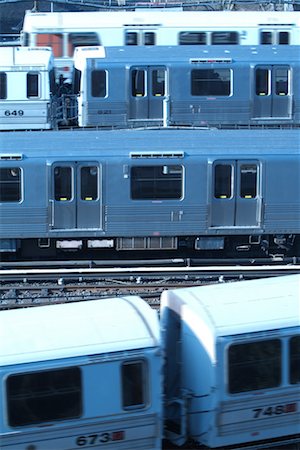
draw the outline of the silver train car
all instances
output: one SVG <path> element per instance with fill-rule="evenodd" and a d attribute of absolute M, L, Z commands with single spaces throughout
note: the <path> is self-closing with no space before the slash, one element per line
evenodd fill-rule
<path fill-rule="evenodd" d="M 83 47 L 75 49 L 74 62 L 74 92 L 77 96 L 79 127 L 94 126 L 128 127 L 157 125 L 162 126 L 176 125 L 233 127 L 238 126 L 300 126 L 300 49 L 296 46 L 228 46 L 182 47 L 178 46 L 136 47 Z"/>
<path fill-rule="evenodd" d="M 300 156 L 299 152 L 300 130 L 220 130 L 216 129 L 188 130 L 166 129 L 146 130 L 73 130 L 23 133 L 7 132 L 1 133 L 0 176 L 0 248 L 3 260 L 46 258 L 72 258 L 126 258 L 156 257 L 162 252 L 171 257 L 238 256 L 263 256 L 278 255 L 299 256 L 300 222 Z"/>
<path fill-rule="evenodd" d="M 0 377 L 2 389 L 0 400 L 0 427 L 1 449 L 6 450 L 67 450 L 71 448 L 86 448 L 118 450 L 174 448 L 175 444 L 193 443 L 189 448 L 200 447 L 222 449 L 243 448 L 260 449 L 291 444 L 299 448 L 300 395 L 299 391 L 300 369 L 299 274 L 281 277 L 165 291 L 161 295 L 160 324 L 156 312 L 139 297 L 133 296 L 2 311 L 0 315 Z"/>

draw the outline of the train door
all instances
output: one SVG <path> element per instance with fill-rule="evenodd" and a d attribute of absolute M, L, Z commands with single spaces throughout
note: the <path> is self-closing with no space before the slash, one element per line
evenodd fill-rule
<path fill-rule="evenodd" d="M 136 29 L 132 30 L 128 29 L 125 32 L 124 41 L 124 45 L 132 45 L 130 46 L 144 45 L 151 46 L 156 45 L 156 34 L 155 32 L 150 30 Z"/>
<path fill-rule="evenodd" d="M 261 220 L 261 212 L 262 202 L 260 176 L 260 164 L 256 161 L 219 160 L 215 162 L 212 167 L 212 191 L 211 200 L 212 204 L 211 209 L 211 227 L 256 227 L 260 226 Z"/>
<path fill-rule="evenodd" d="M 101 178 L 100 167 L 97 163 L 89 162 L 71 162 L 73 163 L 64 162 L 62 163 L 57 163 L 52 166 L 52 196 L 51 200 L 52 206 L 52 227 L 56 229 L 97 229 L 101 228 L 101 186 L 100 182 Z"/>
<path fill-rule="evenodd" d="M 279 65 L 266 65 L 262 66 L 256 66 L 254 78 L 254 97 L 253 118 L 284 118 L 288 119 L 292 117 L 291 69 L 289 66 Z"/>
<path fill-rule="evenodd" d="M 130 97 L 129 112 L 129 118 L 135 120 L 152 119 L 163 120 L 163 103 L 166 96 L 166 88 L 167 72 L 165 66 L 143 66 L 141 67 L 132 67 L 130 71 L 130 86 L 129 93 Z"/>

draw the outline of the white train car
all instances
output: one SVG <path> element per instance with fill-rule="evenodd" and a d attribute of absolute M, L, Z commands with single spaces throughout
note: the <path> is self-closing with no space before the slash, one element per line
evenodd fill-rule
<path fill-rule="evenodd" d="M 231 448 L 235 445 L 252 443 L 255 449 L 287 444 L 299 440 L 300 404 L 300 274 L 281 277 L 166 291 L 162 293 L 161 303 L 162 339 L 167 357 L 165 386 L 166 408 L 166 424 L 169 438 L 175 442 L 184 442 L 188 435 L 197 442 L 212 447 Z"/>
<path fill-rule="evenodd" d="M 131 11 L 61 12 L 36 12 L 26 11 L 22 30 L 21 43 L 25 46 L 52 46 L 56 64 L 64 78 L 69 81 L 74 49 L 78 46 L 100 45 L 105 46 L 142 45 L 255 45 L 263 44 L 270 45 L 300 45 L 300 12 L 274 11 L 171 11 L 166 9 L 150 10 L 143 10 Z"/>
<path fill-rule="evenodd" d="M 162 379 L 159 325 L 157 313 L 140 298 L 132 296 L 56 305 L 0 311 L 0 379 L 1 385 L 0 408 L 0 434 L 1 450 L 63 450 L 79 448 L 104 448 L 108 450 L 143 448 L 157 450 L 161 449 L 162 427 Z"/>
<path fill-rule="evenodd" d="M 52 50 L 48 47 L 0 47 L 0 130 L 46 129 L 53 128 L 53 99 L 56 92 L 55 73 Z"/>

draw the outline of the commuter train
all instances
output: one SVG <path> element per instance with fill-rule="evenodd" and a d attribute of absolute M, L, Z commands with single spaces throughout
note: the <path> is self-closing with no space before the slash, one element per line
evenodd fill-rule
<path fill-rule="evenodd" d="M 110 126 L 131 127 L 145 125 L 221 126 L 225 127 L 261 125 L 300 125 L 300 46 L 213 46 L 194 47 L 166 46 L 152 47 L 81 47 L 75 50 L 74 61 L 74 93 L 78 95 L 78 126 Z"/>
<path fill-rule="evenodd" d="M 79 47 L 75 50 L 73 78 L 71 83 L 53 83 L 53 67 L 49 68 L 49 76 L 37 67 L 27 66 L 26 57 L 31 53 L 49 56 L 49 48 L 12 48 L 0 49 L 0 56 L 10 53 L 26 60 L 21 66 L 15 58 L 10 67 L 0 65 L 1 86 L 0 95 L 5 98 L 0 99 L 0 129 L 15 129 L 58 128 L 62 126 L 118 128 L 128 128 L 144 126 L 174 126 L 254 127 L 258 126 L 279 127 L 300 127 L 300 46 L 205 46 L 201 47 L 187 46 L 127 47 L 96 47 Z M 36 82 L 34 96 L 28 92 L 28 77 L 33 77 Z M 42 114 L 36 106 L 40 104 L 43 109 Z"/>
<path fill-rule="evenodd" d="M 2 450 L 65 450 L 78 448 L 122 450 L 142 449 L 159 450 L 167 446 L 166 437 L 173 447 L 187 442 L 188 448 L 202 448 L 231 449 L 235 448 L 268 449 L 277 445 L 300 448 L 299 422 L 300 418 L 300 344 L 299 295 L 300 274 L 264 279 L 169 290 L 162 292 L 159 322 L 157 313 L 141 297 L 129 296 L 1 311 L 0 318 L 0 377 L 2 394 L 0 398 L 0 434 Z"/>
<path fill-rule="evenodd" d="M 21 41 L 24 46 L 52 46 L 57 67 L 64 78 L 68 79 L 71 68 L 74 49 L 79 46 L 101 45 L 105 47 L 112 46 L 124 46 L 183 45 L 260 45 L 300 45 L 300 16 L 299 12 L 274 11 L 173 11 L 160 9 L 152 10 L 89 12 L 38 12 L 26 11 L 24 18 Z"/>
<path fill-rule="evenodd" d="M 0 47 L 0 130 L 23 129 L 49 129 L 56 125 L 54 119 L 57 114 L 54 99 L 57 92 L 57 87 L 55 79 L 55 72 L 52 52 L 51 48 L 38 47 L 32 48 L 10 47 Z"/>
<path fill-rule="evenodd" d="M 157 257 L 163 253 L 171 257 L 182 256 L 253 256 L 278 255 L 299 256 L 300 222 L 300 129 L 268 130 L 171 129 L 117 130 L 84 130 L 24 133 L 6 132 L 1 133 L 0 176 L 0 202 L 1 210 L 0 231 L 2 260 L 45 258 L 125 258 Z"/>

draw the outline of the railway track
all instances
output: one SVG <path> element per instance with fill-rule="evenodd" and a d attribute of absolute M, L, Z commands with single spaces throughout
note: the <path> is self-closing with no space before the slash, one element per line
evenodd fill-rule
<path fill-rule="evenodd" d="M 247 279 L 276 276 L 294 273 L 300 273 L 300 264 L 288 264 L 286 265 L 244 266 L 195 266 L 175 267 L 171 266 L 157 267 L 153 266 L 135 267 L 76 267 L 41 269 L 37 268 L 9 269 L 0 271 L 1 284 L 0 289 L 0 310 L 5 309 L 66 302 L 85 301 L 103 297 L 111 297 L 129 295 L 138 295 L 144 298 L 152 307 L 158 308 L 161 291 L 172 288 L 187 287 L 214 283 L 231 282 Z"/>

